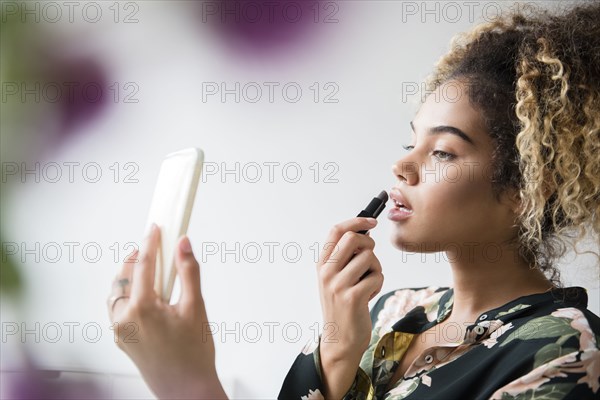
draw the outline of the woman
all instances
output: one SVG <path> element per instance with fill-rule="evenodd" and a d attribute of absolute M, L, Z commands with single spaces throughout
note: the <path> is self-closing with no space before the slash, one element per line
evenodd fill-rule
<path fill-rule="evenodd" d="M 325 251 L 317 265 L 325 328 L 318 343 L 302 350 L 284 381 L 279 398 L 416 399 L 500 399 L 521 398 L 590 399 L 600 397 L 600 319 L 588 310 L 584 288 L 561 288 L 553 262 L 565 251 L 559 236 L 583 237 L 587 230 L 600 233 L 600 22 L 600 5 L 589 3 L 554 16 L 542 11 L 526 16 L 515 14 L 481 26 L 456 40 L 452 50 L 441 59 L 428 82 L 429 93 L 412 122 L 412 143 L 392 168 L 398 182 L 389 194 L 396 205 L 388 216 L 394 226 L 392 243 L 401 250 L 424 252 L 445 251 L 453 272 L 453 288 L 404 289 L 384 294 L 369 313 L 368 303 L 381 289 L 383 278 L 370 236 L 355 233 L 375 227 L 376 220 L 355 217 L 332 228 Z M 153 291 L 153 269 L 158 230 L 154 229 L 146 239 L 145 251 L 138 263 L 127 262 L 118 278 L 132 281 L 130 297 L 110 303 L 113 322 L 134 322 L 139 326 L 138 343 L 119 342 L 119 346 L 130 355 L 155 393 L 161 398 L 226 398 L 215 371 L 213 341 L 205 331 L 207 319 L 199 288 L 199 270 L 187 238 L 182 238 L 176 261 L 182 282 L 182 298 L 175 307 L 160 303 Z M 186 343 L 181 348 L 166 343 Z"/>

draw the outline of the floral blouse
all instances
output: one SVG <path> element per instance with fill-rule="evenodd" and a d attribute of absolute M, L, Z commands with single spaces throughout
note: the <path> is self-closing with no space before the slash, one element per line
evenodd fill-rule
<path fill-rule="evenodd" d="M 520 297 L 500 307 L 481 314 L 475 322 L 467 327 L 464 338 L 452 338 L 456 341 L 440 340 L 444 345 L 427 348 L 408 368 L 403 377 L 386 392 L 386 389 L 413 337 L 444 321 L 451 314 L 453 303 L 453 288 L 428 287 L 393 291 L 382 296 L 370 311 L 373 327 L 370 344 L 363 356 L 353 383 L 343 399 L 371 400 L 426 399 L 452 400 L 457 399 L 537 399 L 541 400 L 570 399 L 575 400 L 600 399 L 600 318 L 587 309 L 587 294 L 584 288 L 574 287 L 555 289 L 549 292 Z M 284 380 L 278 399 L 324 399 L 319 356 L 319 346 L 316 342 L 307 344 L 298 356 Z M 447 329 L 445 340 L 455 335 L 458 330 Z"/>

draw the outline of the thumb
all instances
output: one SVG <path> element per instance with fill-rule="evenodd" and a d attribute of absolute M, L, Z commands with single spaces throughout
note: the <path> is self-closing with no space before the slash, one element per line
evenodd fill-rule
<path fill-rule="evenodd" d="M 199 265 L 194 256 L 189 239 L 185 234 L 179 241 L 177 248 L 176 264 L 177 272 L 180 278 L 181 288 L 181 295 L 179 303 L 182 308 L 186 311 L 196 312 L 201 302 L 200 283 L 200 276 Z"/>

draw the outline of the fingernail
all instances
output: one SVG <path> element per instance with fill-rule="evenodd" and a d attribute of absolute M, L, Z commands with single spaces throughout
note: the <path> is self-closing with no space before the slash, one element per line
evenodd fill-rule
<path fill-rule="evenodd" d="M 187 254 L 191 254 L 192 252 L 191 244 L 188 237 L 186 236 L 184 236 L 180 243 L 180 247 L 183 253 Z"/>
<path fill-rule="evenodd" d="M 367 218 L 368 223 L 373 226 L 375 226 L 377 224 L 377 220 L 374 218 L 368 217 L 370 218 Z"/>

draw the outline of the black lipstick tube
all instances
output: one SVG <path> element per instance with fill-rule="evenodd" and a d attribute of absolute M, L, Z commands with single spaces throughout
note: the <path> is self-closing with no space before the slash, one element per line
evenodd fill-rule
<path fill-rule="evenodd" d="M 359 213 L 357 217 L 367 217 L 377 218 L 382 211 L 385 207 L 388 200 L 388 195 L 386 191 L 382 191 L 378 196 L 373 198 L 366 208 Z M 367 230 L 362 230 L 357 233 L 365 234 L 369 231 Z"/>

